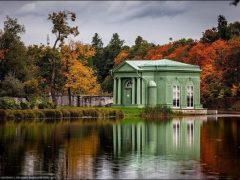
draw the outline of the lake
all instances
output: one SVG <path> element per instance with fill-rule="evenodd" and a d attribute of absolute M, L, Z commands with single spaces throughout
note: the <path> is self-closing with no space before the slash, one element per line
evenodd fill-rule
<path fill-rule="evenodd" d="M 150 179 L 154 178 L 165 179 L 181 179 L 185 178 L 198 179 L 240 178 L 240 117 L 230 117 L 200 116 L 198 117 L 185 117 L 181 119 L 174 119 L 158 121 L 146 121 L 134 118 L 130 118 L 119 121 L 111 120 L 83 120 L 47 122 L 39 122 L 35 121 L 23 122 L 8 122 L 4 124 L 0 124 L 0 177 L 26 176 L 39 177 L 80 179 L 102 179 L 112 178 Z"/>

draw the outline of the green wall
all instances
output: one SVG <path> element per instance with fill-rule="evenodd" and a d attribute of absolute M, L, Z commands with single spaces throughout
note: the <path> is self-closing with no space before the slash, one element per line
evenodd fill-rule
<path fill-rule="evenodd" d="M 173 91 L 173 85 L 179 84 L 180 88 L 180 109 L 187 109 L 187 85 L 192 84 L 194 88 L 194 109 L 202 109 L 202 106 L 200 102 L 200 72 L 192 71 L 175 70 L 175 71 L 141 71 L 135 69 L 126 64 L 118 70 L 114 72 L 113 77 L 115 80 L 116 86 L 114 86 L 113 94 L 114 98 L 114 105 L 121 106 L 132 106 L 143 107 L 147 105 L 158 104 L 163 105 L 167 105 L 168 107 L 172 107 Z M 126 97 L 125 84 L 126 80 L 130 80 L 134 78 L 134 84 L 132 88 L 134 89 L 131 94 L 133 100 L 131 104 L 126 104 L 123 102 L 126 102 L 124 98 Z M 156 84 L 156 94 L 149 91 L 154 91 L 152 87 L 149 87 L 149 82 L 153 80 Z M 156 99 L 156 103 L 154 102 L 149 102 L 149 98 L 152 99 Z M 119 77 L 121 80 L 121 87 L 119 87 Z M 137 78 L 140 78 L 139 83 L 138 82 Z M 119 98 L 121 99 L 119 102 Z"/>

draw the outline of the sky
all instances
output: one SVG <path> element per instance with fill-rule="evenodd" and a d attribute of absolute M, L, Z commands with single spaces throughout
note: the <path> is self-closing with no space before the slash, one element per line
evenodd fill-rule
<path fill-rule="evenodd" d="M 237 6 L 230 5 L 230 1 L 0 1 L 0 29 L 3 29 L 3 23 L 7 15 L 11 17 L 17 18 L 19 23 L 25 25 L 26 33 L 21 36 L 26 45 L 37 44 L 47 44 L 47 34 L 49 34 L 50 40 L 50 44 L 54 44 L 55 36 L 51 34 L 52 23 L 47 18 L 49 13 L 66 10 L 76 13 L 77 20 L 71 25 L 78 26 L 80 34 L 74 39 L 90 44 L 93 36 L 96 32 L 100 35 L 105 47 L 111 39 L 113 33 L 118 33 L 121 39 L 125 40 L 125 45 L 133 45 L 137 36 L 141 36 L 150 43 L 161 44 L 168 43 L 170 36 L 174 40 L 185 38 L 199 39 L 205 30 L 217 25 L 217 18 L 219 14 L 224 15 L 229 22 L 240 21 L 240 4 Z"/>

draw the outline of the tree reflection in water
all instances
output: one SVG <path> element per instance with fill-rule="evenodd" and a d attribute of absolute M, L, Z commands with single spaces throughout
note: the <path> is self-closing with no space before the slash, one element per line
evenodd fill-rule
<path fill-rule="evenodd" d="M 18 123 L 10 122 L 0 125 L 0 176 L 13 175 L 51 175 L 60 178 L 66 178 L 75 179 L 87 178 L 91 179 L 98 178 L 168 178 L 208 178 L 231 177 L 236 178 L 240 177 L 239 171 L 240 167 L 240 119 L 234 118 L 220 118 L 216 120 L 207 119 L 206 115 L 201 117 L 187 117 L 180 119 L 157 121 L 147 121 L 139 120 L 135 121 L 127 120 L 120 122 L 109 121 L 108 123 L 78 121 L 70 122 L 58 122 L 54 123 L 36 122 Z"/>

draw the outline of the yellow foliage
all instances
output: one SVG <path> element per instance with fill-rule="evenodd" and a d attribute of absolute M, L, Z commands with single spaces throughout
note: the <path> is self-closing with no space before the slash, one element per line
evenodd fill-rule
<path fill-rule="evenodd" d="M 84 45 L 79 42 L 74 43 L 76 42 L 71 41 L 69 45 L 65 45 L 62 49 L 61 51 L 62 57 L 62 61 L 64 74 L 66 78 L 65 88 L 71 88 L 72 92 L 76 94 L 94 95 L 99 93 L 100 89 L 100 85 L 97 83 L 97 79 L 92 68 L 88 67 L 87 64 L 87 60 L 95 54 L 94 49 L 87 45 Z"/>

